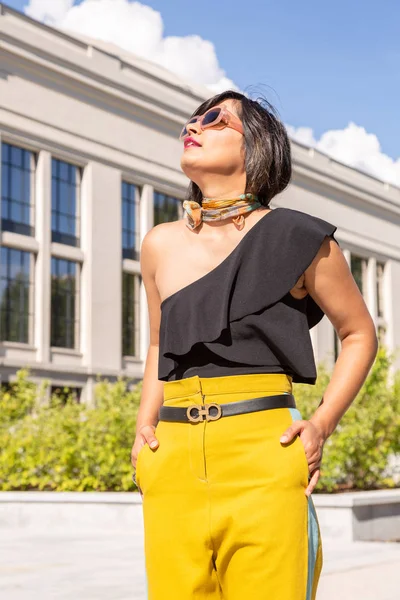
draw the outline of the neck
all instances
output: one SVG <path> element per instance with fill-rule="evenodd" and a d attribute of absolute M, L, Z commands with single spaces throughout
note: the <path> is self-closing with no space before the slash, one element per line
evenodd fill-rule
<path fill-rule="evenodd" d="M 225 199 L 237 197 L 245 193 L 246 184 L 245 180 L 238 180 L 235 178 L 231 179 L 227 178 L 223 179 L 220 177 L 217 179 L 211 178 L 207 178 L 207 182 L 201 182 L 201 184 L 197 183 L 203 197 L 219 199 Z"/>
<path fill-rule="evenodd" d="M 230 191 L 221 193 L 210 193 L 211 191 L 204 193 L 202 191 L 202 197 L 205 198 L 210 198 L 214 200 L 223 200 L 227 199 L 238 198 L 242 195 L 245 194 L 245 190 L 232 190 L 234 191 Z"/>

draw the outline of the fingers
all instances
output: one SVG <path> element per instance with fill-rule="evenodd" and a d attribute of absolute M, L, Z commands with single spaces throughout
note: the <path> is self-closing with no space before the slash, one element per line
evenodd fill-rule
<path fill-rule="evenodd" d="M 133 450 L 135 446 L 133 446 L 131 454 L 131 463 L 134 469 L 136 469 L 137 457 L 138 454 L 140 450 L 140 447 L 139 450 L 135 455 Z"/>
<path fill-rule="evenodd" d="M 304 420 L 296 420 L 291 426 L 286 429 L 280 438 L 281 442 L 285 443 L 289 441 L 304 428 Z"/>
<path fill-rule="evenodd" d="M 136 440 L 132 448 L 131 455 L 131 463 L 134 469 L 136 470 L 137 459 L 138 455 L 142 448 L 145 444 L 145 442 L 141 443 L 138 448 Z"/>
<path fill-rule="evenodd" d="M 151 425 L 146 425 L 142 427 L 139 431 L 141 435 L 145 440 L 145 442 L 152 448 L 156 448 L 159 444 L 159 442 L 155 435 L 154 430 L 155 432 L 155 426 Z"/>
<path fill-rule="evenodd" d="M 305 491 L 306 496 L 310 496 L 314 489 L 319 479 L 320 475 L 320 468 L 316 469 L 312 475 L 309 480 L 309 483 Z"/>
<path fill-rule="evenodd" d="M 156 448 L 159 444 L 158 439 L 152 434 L 153 435 L 149 435 L 146 440 L 148 444 L 151 448 Z"/>
<path fill-rule="evenodd" d="M 139 453 L 142 448 L 146 443 L 153 449 L 157 448 L 159 446 L 159 442 L 155 435 L 155 426 L 151 425 L 143 425 L 137 433 L 136 439 L 131 452 L 131 463 L 135 470 L 136 468 L 137 458 Z M 138 446 L 137 444 L 138 438 L 142 443 Z"/>

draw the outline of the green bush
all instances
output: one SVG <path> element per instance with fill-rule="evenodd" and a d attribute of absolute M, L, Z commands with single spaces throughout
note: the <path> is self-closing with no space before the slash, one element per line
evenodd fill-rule
<path fill-rule="evenodd" d="M 37 385 L 28 380 L 29 371 L 26 369 L 20 369 L 16 375 L 16 381 L 11 384 L 8 390 L 0 389 L 0 427 L 18 421 L 31 412 L 40 401 L 41 392 L 49 385 L 45 382 L 38 391 Z"/>
<path fill-rule="evenodd" d="M 355 399 L 324 446 L 320 478 L 314 491 L 326 492 L 352 490 L 368 490 L 397 486 L 393 478 L 385 476 L 389 456 L 400 452 L 399 442 L 400 438 L 400 372 L 396 372 L 391 385 L 388 379 L 389 367 L 393 360 L 384 347 L 380 347 L 373 365 L 367 378 Z M 309 386 L 302 384 L 294 384 L 294 393 L 298 407 L 304 419 L 309 419 L 316 409 L 329 382 L 329 375 L 324 367 L 320 364 L 318 380 L 315 386 Z"/>
<path fill-rule="evenodd" d="M 64 403 L 54 393 L 48 405 L 36 403 L 31 393 L 31 385 L 25 372 L 19 374 L 19 388 L 27 387 L 25 393 L 19 391 L 19 396 L 25 400 L 18 421 L 15 417 L 17 411 L 13 394 L 3 393 L 0 402 L 2 409 L 2 419 L 0 425 L 0 490 L 26 490 L 89 491 L 118 491 L 136 489 L 131 478 L 133 470 L 130 461 L 130 453 L 135 434 L 136 416 L 140 400 L 142 381 L 130 392 L 128 388 L 129 381 L 121 378 L 113 385 L 106 380 L 96 385 L 96 407 L 76 403 L 70 395 Z"/>
<path fill-rule="evenodd" d="M 108 491 L 131 491 L 135 489 L 131 476 L 133 471 L 130 460 L 130 453 L 135 434 L 136 418 L 141 396 L 142 382 L 130 388 L 130 381 L 122 377 L 112 384 L 107 380 L 99 381 L 95 387 L 95 403 L 93 407 L 75 402 L 72 395 L 52 395 L 48 403 L 42 401 L 48 382 L 38 388 L 29 378 L 29 370 L 20 370 L 10 390 L 0 390 L 0 490 Z M 391 361 L 384 349 L 380 348 L 373 366 L 361 390 L 324 447 L 320 479 L 316 487 L 315 492 L 332 492 L 346 490 L 373 489 L 396 486 L 393 478 L 385 476 L 389 455 L 400 453 L 400 376 L 398 371 L 392 383 L 388 383 L 388 371 Z M 309 419 L 318 406 L 331 377 L 322 363 L 318 368 L 318 378 L 315 386 L 294 383 L 293 390 L 297 404 L 304 419 Z"/>

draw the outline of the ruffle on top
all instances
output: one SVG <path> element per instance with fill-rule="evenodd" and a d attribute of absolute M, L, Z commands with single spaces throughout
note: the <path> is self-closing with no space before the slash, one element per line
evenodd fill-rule
<path fill-rule="evenodd" d="M 306 373 L 301 377 L 302 364 L 306 367 L 313 359 L 309 330 L 321 320 L 325 314 L 309 294 L 301 300 L 296 300 L 289 292 L 313 260 L 326 236 L 333 236 L 336 226 L 320 218 L 287 207 L 278 207 L 260 218 L 245 235 L 231 253 L 216 267 L 205 275 L 169 296 L 161 303 L 158 378 L 166 381 L 177 366 L 195 358 L 194 346 L 201 343 L 221 358 L 251 365 L 263 365 L 268 351 L 299 375 L 293 381 L 307 381 Z M 298 356 L 289 356 L 294 334 L 303 337 L 293 347 L 299 347 Z M 312 370 L 308 377 L 310 383 L 314 377 Z"/>

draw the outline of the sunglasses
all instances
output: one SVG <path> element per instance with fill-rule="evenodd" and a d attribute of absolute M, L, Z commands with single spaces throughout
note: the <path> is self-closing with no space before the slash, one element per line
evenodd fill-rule
<path fill-rule="evenodd" d="M 180 134 L 179 139 L 181 140 L 189 135 L 188 128 L 189 124 L 199 123 L 201 130 L 221 125 L 221 128 L 228 127 L 232 128 L 243 134 L 244 133 L 242 124 L 239 118 L 231 112 L 224 106 L 220 107 L 215 107 L 210 109 L 203 114 L 189 119 L 185 124 Z"/>

